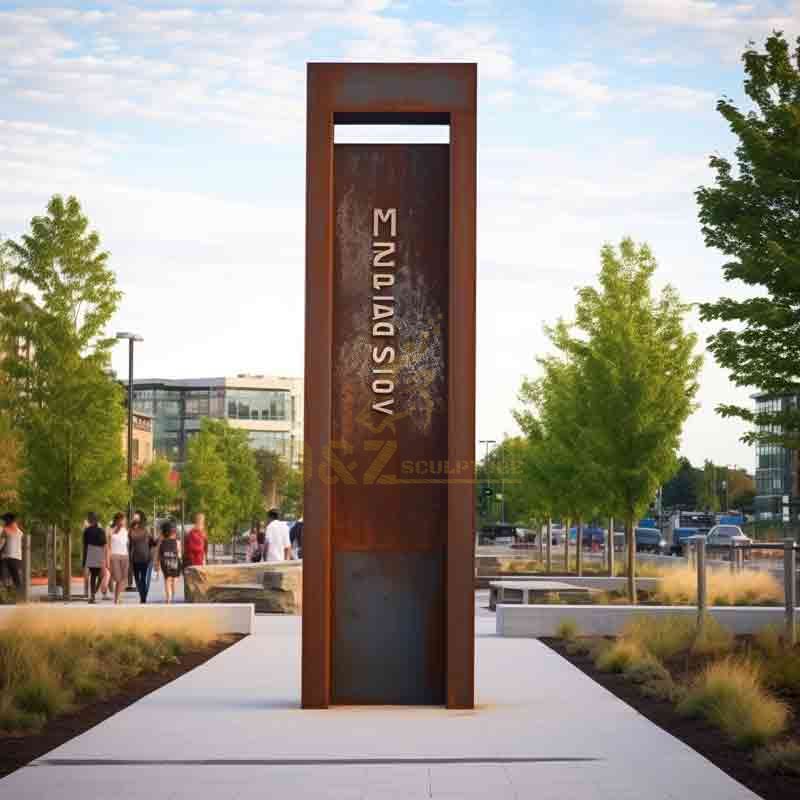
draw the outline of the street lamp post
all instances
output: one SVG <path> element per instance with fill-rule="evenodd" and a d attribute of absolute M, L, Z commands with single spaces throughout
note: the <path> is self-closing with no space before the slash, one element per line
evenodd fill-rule
<path fill-rule="evenodd" d="M 127 479 L 129 490 L 128 515 L 128 524 L 130 525 L 132 514 L 132 494 L 133 472 L 133 387 L 134 365 L 134 343 L 143 341 L 142 337 L 136 334 L 129 332 L 120 332 L 116 334 L 116 338 L 120 340 L 128 340 L 129 346 L 128 403 L 127 440 Z"/>
<path fill-rule="evenodd" d="M 489 476 L 489 467 L 488 463 L 489 451 L 489 446 L 496 444 L 496 440 L 479 440 L 479 444 L 483 444 L 486 446 L 484 462 L 484 466 L 486 479 L 486 486 L 490 488 L 491 482 Z"/>

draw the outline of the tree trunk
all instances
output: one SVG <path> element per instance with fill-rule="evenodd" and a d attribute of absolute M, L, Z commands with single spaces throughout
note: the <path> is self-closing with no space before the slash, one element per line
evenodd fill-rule
<path fill-rule="evenodd" d="M 564 528 L 564 560 L 565 564 L 564 569 L 565 574 L 569 574 L 570 570 L 569 553 L 569 542 L 570 522 L 570 518 L 566 518 Z"/>
<path fill-rule="evenodd" d="M 70 602 L 71 596 L 72 562 L 71 563 L 72 549 L 72 536 L 70 530 L 65 530 L 63 537 L 63 563 L 62 567 L 63 595 L 65 602 Z"/>
<path fill-rule="evenodd" d="M 545 543 L 546 551 L 546 571 L 548 575 L 552 572 L 552 518 L 548 516 L 546 526 L 546 545 Z"/>
<path fill-rule="evenodd" d="M 608 523 L 608 530 L 606 547 L 607 551 L 608 568 L 610 577 L 614 577 L 615 569 L 614 522 L 614 518 L 610 516 Z"/>
<path fill-rule="evenodd" d="M 56 527 L 52 524 L 48 530 L 47 549 L 48 590 L 48 595 L 51 599 L 56 597 L 57 577 L 56 547 L 57 543 L 56 538 Z"/>
<path fill-rule="evenodd" d="M 633 605 L 637 604 L 636 581 L 636 544 L 633 518 L 629 516 L 626 520 L 625 527 L 628 560 L 627 571 L 627 586 L 629 602 Z"/>
<path fill-rule="evenodd" d="M 583 543 L 583 521 L 581 516 L 579 515 L 577 525 L 576 554 L 576 573 L 578 577 L 582 576 L 582 565 Z"/>

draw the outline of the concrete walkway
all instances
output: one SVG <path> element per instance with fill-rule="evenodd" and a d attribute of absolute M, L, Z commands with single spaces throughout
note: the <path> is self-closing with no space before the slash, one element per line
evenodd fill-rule
<path fill-rule="evenodd" d="M 493 617 L 480 610 L 477 619 L 477 659 L 478 709 L 464 713 L 422 708 L 338 708 L 325 711 L 299 710 L 300 619 L 276 616 L 257 617 L 257 633 L 187 675 L 0 782 L 0 798 L 11 800 L 110 798 L 117 800 L 244 800 L 324 798 L 374 800 L 381 798 L 463 798 L 561 800 L 688 800 L 744 800 L 757 797 L 679 741 L 666 734 L 536 640 L 496 638 Z"/>

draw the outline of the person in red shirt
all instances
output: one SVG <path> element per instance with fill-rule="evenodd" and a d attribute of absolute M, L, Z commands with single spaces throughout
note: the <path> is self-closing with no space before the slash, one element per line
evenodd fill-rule
<path fill-rule="evenodd" d="M 197 513 L 194 517 L 194 523 L 193 527 L 185 537 L 184 548 L 184 558 L 186 566 L 202 566 L 206 564 L 207 535 L 205 529 L 205 515 L 201 513 Z"/>

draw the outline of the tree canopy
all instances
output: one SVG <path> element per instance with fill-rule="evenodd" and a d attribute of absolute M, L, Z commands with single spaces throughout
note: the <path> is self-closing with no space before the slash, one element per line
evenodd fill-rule
<path fill-rule="evenodd" d="M 779 31 L 768 37 L 763 53 L 750 45 L 742 56 L 745 74 L 744 91 L 753 107 L 743 110 L 725 97 L 716 106 L 738 141 L 735 151 L 735 163 L 719 154 L 711 155 L 710 164 L 715 173 L 715 185 L 700 187 L 696 194 L 705 243 L 727 256 L 722 270 L 726 279 L 751 289 L 749 298 L 724 297 L 701 305 L 702 319 L 722 322 L 724 326 L 708 339 L 708 348 L 737 385 L 759 388 L 764 393 L 781 395 L 796 393 L 800 379 L 800 196 L 797 189 L 800 178 L 800 40 L 793 48 Z M 794 405 L 780 411 L 755 413 L 751 408 L 725 403 L 717 408 L 723 416 L 743 418 L 754 425 L 745 440 L 777 439 L 795 448 L 800 444 L 800 410 Z M 767 426 L 777 426 L 781 431 L 767 430 Z"/>
<path fill-rule="evenodd" d="M 223 541 L 234 532 L 241 523 L 248 523 L 264 509 L 255 455 L 248 445 L 247 432 L 230 426 L 227 421 L 203 418 L 199 432 L 190 439 L 182 479 L 189 511 L 205 513 L 210 536 L 213 540 Z"/>
<path fill-rule="evenodd" d="M 618 250 L 607 244 L 602 250 L 599 285 L 579 289 L 574 322 L 561 322 L 549 332 L 556 354 L 538 360 L 543 372 L 537 381 L 523 383 L 521 398 L 527 407 L 516 417 L 533 444 L 532 475 L 553 511 L 572 516 L 598 510 L 625 519 L 629 553 L 635 552 L 634 521 L 645 512 L 659 487 L 675 473 L 681 428 L 693 409 L 701 358 L 693 353 L 697 338 L 683 329 L 688 308 L 669 285 L 654 298 L 651 283 L 657 264 L 648 247 L 623 238 Z M 635 599 L 635 557 L 629 557 L 629 594 Z"/>

